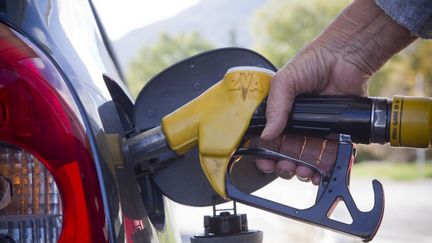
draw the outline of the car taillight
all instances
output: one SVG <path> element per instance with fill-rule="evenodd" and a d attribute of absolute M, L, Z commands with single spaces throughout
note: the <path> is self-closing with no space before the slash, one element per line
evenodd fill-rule
<path fill-rule="evenodd" d="M 104 209 L 99 183 L 90 147 L 82 121 L 77 115 L 79 113 L 73 96 L 55 67 L 43 53 L 22 36 L 5 25 L 0 24 L 0 143 L 7 144 L 1 151 L 0 174 L 12 184 L 12 197 L 8 205 L 0 211 L 0 236 L 12 238 L 18 242 L 29 242 L 23 239 L 25 234 L 33 234 L 25 238 L 35 242 L 45 242 L 56 237 L 56 230 L 61 230 L 58 242 L 108 242 L 108 237 Z M 41 227 L 31 224 L 46 223 L 51 225 Z M 57 189 L 61 199 L 56 199 Z M 41 221 L 31 221 L 39 217 Z M 6 235 L 5 226 L 9 227 Z"/>
<path fill-rule="evenodd" d="M 36 158 L 30 154 L 22 150 L 5 145 L 0 145 L 0 176 L 6 180 L 2 185 L 3 189 L 0 195 L 9 196 L 9 200 L 0 207 L 0 240 L 11 239 L 15 241 L 32 242 L 56 242 L 59 238 L 61 230 L 62 213 L 60 199 L 57 187 L 53 178 L 44 165 Z"/>

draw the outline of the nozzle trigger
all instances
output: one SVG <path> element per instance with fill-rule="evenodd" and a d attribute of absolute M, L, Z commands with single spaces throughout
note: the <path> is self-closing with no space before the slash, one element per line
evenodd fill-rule
<path fill-rule="evenodd" d="M 361 238 L 365 242 L 372 240 L 378 230 L 383 217 L 384 207 L 384 195 L 382 186 L 380 182 L 376 180 L 372 181 L 374 192 L 374 205 L 371 211 L 366 212 L 360 211 L 355 203 L 349 190 L 349 178 L 352 160 L 353 146 L 351 142 L 341 139 L 338 146 L 338 151 L 336 161 L 330 175 L 328 175 L 315 166 L 307 166 L 323 175 L 318 190 L 316 201 L 314 205 L 305 209 L 300 209 L 279 203 L 243 192 L 237 188 L 230 174 L 231 169 L 228 169 L 226 175 L 226 191 L 229 198 L 238 202 L 290 218 L 321 227 L 344 233 Z M 332 208 L 342 199 L 345 203 L 347 208 L 352 218 L 352 223 L 348 224 L 330 218 Z M 239 149 L 235 155 L 251 155 L 259 157 L 278 159 L 282 158 L 279 153 L 260 148 L 258 149 Z M 236 156 L 230 161 L 229 168 L 234 165 Z M 305 165 L 303 161 L 294 161 L 301 165 Z M 290 161 L 293 161 L 291 157 Z"/>

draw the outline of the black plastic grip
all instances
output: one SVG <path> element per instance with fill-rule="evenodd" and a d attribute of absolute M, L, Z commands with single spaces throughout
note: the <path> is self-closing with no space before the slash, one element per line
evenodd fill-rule
<path fill-rule="evenodd" d="M 334 133 L 350 134 L 353 142 L 367 144 L 371 143 L 371 115 L 373 103 L 373 99 L 371 98 L 352 96 L 298 96 L 293 105 L 285 132 L 290 133 L 301 134 L 305 136 L 324 137 Z M 261 133 L 266 123 L 266 100 L 257 109 L 252 117 L 246 137 L 259 136 Z"/>

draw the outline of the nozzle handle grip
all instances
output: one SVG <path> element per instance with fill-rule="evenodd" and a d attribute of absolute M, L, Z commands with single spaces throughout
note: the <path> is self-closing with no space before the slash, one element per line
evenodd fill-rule
<path fill-rule="evenodd" d="M 290 133 L 295 133 L 307 136 L 324 137 L 333 133 L 338 133 L 351 135 L 352 142 L 367 144 L 371 143 L 371 123 L 374 98 L 370 98 L 354 96 L 300 96 L 295 99 L 288 121 L 285 132 Z M 250 122 L 246 137 L 252 137 L 260 135 L 266 123 L 266 100 L 259 105 Z"/>

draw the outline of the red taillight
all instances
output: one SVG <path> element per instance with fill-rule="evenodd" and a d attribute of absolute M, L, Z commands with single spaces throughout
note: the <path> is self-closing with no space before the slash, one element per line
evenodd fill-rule
<path fill-rule="evenodd" d="M 61 197 L 63 213 L 62 231 L 60 237 L 60 242 L 108 242 L 107 236 L 104 211 L 98 179 L 87 138 L 81 122 L 75 114 L 78 114 L 72 95 L 54 66 L 39 50 L 17 33 L 5 26 L 0 24 L 0 141 L 7 143 L 25 150 L 33 155 L 44 164 L 55 179 Z"/>

